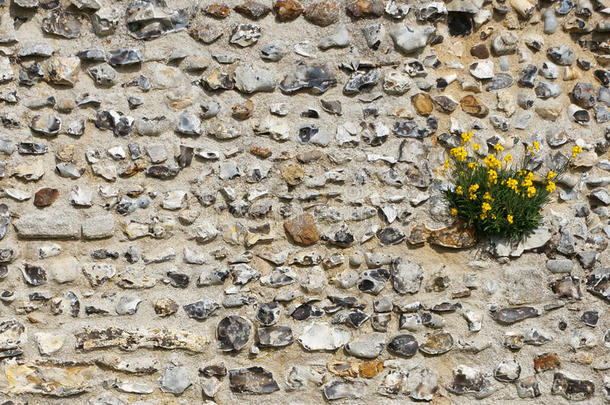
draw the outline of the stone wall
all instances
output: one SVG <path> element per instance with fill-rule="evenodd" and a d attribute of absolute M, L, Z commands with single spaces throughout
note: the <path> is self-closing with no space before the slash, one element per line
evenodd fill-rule
<path fill-rule="evenodd" d="M 223 404 L 238 403 L 309 404 L 326 402 L 380 404 L 429 401 L 435 404 L 604 402 L 610 400 L 610 320 L 609 189 L 610 89 L 610 2 L 591 0 L 532 3 L 528 0 L 405 2 L 394 0 L 271 0 L 226 2 L 73 0 L 0 0 L 0 261 L 0 404 Z M 451 181 L 441 167 L 463 131 L 472 131 L 484 157 L 498 143 L 517 160 L 535 140 L 542 145 L 535 162 L 541 173 L 564 166 L 576 144 L 584 150 L 558 182 L 558 191 L 544 211 L 545 225 L 518 246 L 501 239 L 474 241 L 468 232 L 459 236 L 441 193 Z"/>

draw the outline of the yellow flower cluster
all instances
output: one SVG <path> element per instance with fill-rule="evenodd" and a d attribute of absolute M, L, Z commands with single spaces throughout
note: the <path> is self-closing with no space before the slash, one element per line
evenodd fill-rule
<path fill-rule="evenodd" d="M 478 166 L 478 163 L 476 162 L 470 162 L 469 164 L 468 162 L 468 166 L 471 170 L 475 170 Z"/>
<path fill-rule="evenodd" d="M 546 190 L 551 193 L 556 189 L 555 183 L 553 181 L 549 180 L 546 187 Z"/>
<path fill-rule="evenodd" d="M 496 171 L 492 169 L 489 169 L 488 172 L 488 183 L 491 184 L 497 184 L 497 180 L 498 176 Z"/>
<path fill-rule="evenodd" d="M 492 209 L 491 205 L 487 202 L 483 202 L 481 207 L 482 209 L 483 215 Z"/>
<path fill-rule="evenodd" d="M 551 180 L 556 177 L 557 174 L 553 171 L 552 170 L 548 172 L 547 177 L 548 180 Z"/>
<path fill-rule="evenodd" d="M 501 163 L 494 155 L 490 154 L 484 160 L 485 164 L 488 169 L 499 168 L 497 169 L 501 168 Z"/>
<path fill-rule="evenodd" d="M 527 196 L 528 198 L 532 198 L 536 193 L 536 188 L 532 186 L 527 188 Z"/>
<path fill-rule="evenodd" d="M 494 149 L 497 151 L 503 151 L 504 149 L 504 148 L 501 144 L 497 143 L 499 144 L 494 145 Z"/>
<path fill-rule="evenodd" d="M 458 161 L 463 162 L 468 156 L 467 152 L 462 146 L 456 148 L 452 148 L 450 151 L 451 156 L 454 156 Z"/>
<path fill-rule="evenodd" d="M 572 149 L 572 155 L 573 159 L 577 159 L 575 158 L 583 151 L 582 147 L 578 146 L 574 146 Z"/>
<path fill-rule="evenodd" d="M 516 192 L 518 192 L 518 181 L 514 179 L 510 178 L 507 181 L 507 186 L 508 188 L 513 190 Z"/>
<path fill-rule="evenodd" d="M 492 201 L 494 200 L 491 196 L 489 192 L 485 192 L 484 196 L 483 197 L 484 200 L 488 200 Z"/>
<path fill-rule="evenodd" d="M 458 186 L 456 189 L 456 194 L 461 195 L 463 195 L 463 190 L 462 186 Z"/>
<path fill-rule="evenodd" d="M 507 217 L 508 222 L 511 224 L 513 224 L 513 215 L 508 214 Z"/>
<path fill-rule="evenodd" d="M 477 198 L 476 192 L 478 191 L 479 187 L 479 185 L 478 184 L 474 184 L 470 186 L 468 190 L 470 200 L 476 200 Z"/>
<path fill-rule="evenodd" d="M 458 214 L 458 210 L 455 208 L 454 207 L 451 211 L 451 215 L 453 216 L 457 216 Z"/>
<path fill-rule="evenodd" d="M 534 141 L 531 146 L 526 147 L 526 151 L 530 152 L 532 157 L 533 156 L 534 156 L 536 151 L 537 153 L 540 149 L 540 144 L 536 141 Z"/>
<path fill-rule="evenodd" d="M 532 172 L 528 172 L 528 173 L 525 178 L 525 179 L 521 184 L 522 187 L 531 187 L 533 184 L 533 180 L 534 176 Z"/>
<path fill-rule="evenodd" d="M 468 131 L 470 132 L 465 132 L 461 134 L 462 140 L 462 144 L 465 144 L 471 142 L 472 136 L 472 132 Z"/>

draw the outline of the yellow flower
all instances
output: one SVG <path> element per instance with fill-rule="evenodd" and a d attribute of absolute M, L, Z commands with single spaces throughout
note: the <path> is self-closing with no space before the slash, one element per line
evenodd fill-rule
<path fill-rule="evenodd" d="M 484 202 L 481 207 L 483 214 L 484 214 L 491 210 L 492 209 L 490 204 L 486 202 Z"/>
<path fill-rule="evenodd" d="M 505 162 L 512 162 L 512 158 L 513 158 L 511 154 L 509 154 L 505 156 L 504 159 Z"/>
<path fill-rule="evenodd" d="M 517 191 L 518 183 L 518 181 L 514 179 L 510 178 L 507 181 L 507 187 L 510 189 Z"/>
<path fill-rule="evenodd" d="M 472 170 L 476 169 L 478 167 L 478 163 L 476 162 L 470 162 L 469 164 L 468 162 L 468 167 Z"/>
<path fill-rule="evenodd" d="M 525 170 L 521 170 L 518 172 L 518 176 L 522 176 L 528 172 Z"/>
<path fill-rule="evenodd" d="M 504 147 L 500 144 L 499 143 L 495 145 L 494 148 L 497 151 L 503 151 L 504 149 Z"/>
<path fill-rule="evenodd" d="M 463 194 L 463 190 L 462 186 L 458 186 L 456 189 L 456 194 L 461 195 Z"/>
<path fill-rule="evenodd" d="M 446 158 L 444 162 L 443 169 L 444 171 L 448 169 L 449 165 L 449 160 L 447 159 Z"/>
<path fill-rule="evenodd" d="M 480 145 L 476 143 L 473 143 L 472 146 L 474 151 L 476 151 L 480 150 Z"/>
<path fill-rule="evenodd" d="M 555 183 L 553 181 L 549 180 L 547 186 L 546 185 L 546 190 L 551 193 L 556 189 Z"/>
<path fill-rule="evenodd" d="M 461 134 L 462 140 L 462 144 L 465 144 L 471 141 L 472 133 L 470 132 L 468 133 L 463 133 Z"/>
<path fill-rule="evenodd" d="M 578 146 L 574 146 L 572 149 L 572 155 L 573 159 L 577 159 L 575 158 L 583 151 L 582 147 Z"/>
<path fill-rule="evenodd" d="M 488 182 L 490 183 L 497 184 L 497 177 L 498 179 L 497 173 L 495 170 L 491 169 L 489 169 L 488 174 Z"/>
<path fill-rule="evenodd" d="M 551 170 L 547 175 L 547 179 L 550 180 L 551 180 L 556 177 L 556 173 L 555 172 Z"/>
<path fill-rule="evenodd" d="M 490 215 L 493 220 L 497 219 L 496 218 L 496 215 L 492 213 L 491 215 Z"/>
<path fill-rule="evenodd" d="M 535 187 L 528 187 L 527 190 L 527 196 L 528 198 L 532 198 L 536 193 L 536 191 Z"/>
<path fill-rule="evenodd" d="M 475 193 L 473 193 L 469 195 L 470 200 L 476 200 L 477 198 L 477 194 Z"/>
<path fill-rule="evenodd" d="M 450 150 L 450 154 L 455 157 L 458 161 L 462 162 L 466 159 L 468 155 L 466 151 L 463 147 L 459 146 L 461 147 L 453 148 Z"/>
<path fill-rule="evenodd" d="M 457 216 L 458 214 L 458 210 L 455 208 L 454 207 L 451 211 L 451 215 L 453 216 Z"/>
<path fill-rule="evenodd" d="M 510 224 L 513 224 L 513 215 L 509 215 L 511 214 L 507 215 L 507 219 Z"/>
<path fill-rule="evenodd" d="M 529 187 L 533 185 L 533 180 L 534 176 L 532 172 L 529 172 L 526 177 L 524 181 L 521 184 L 522 187 Z"/>
<path fill-rule="evenodd" d="M 475 192 L 479 189 L 479 185 L 478 184 L 474 184 L 470 186 L 468 190 L 470 194 L 471 193 L 477 193 Z"/>
<path fill-rule="evenodd" d="M 487 168 L 490 169 L 496 168 L 501 168 L 501 163 L 495 156 L 490 154 L 484 160 L 485 163 Z"/>
<path fill-rule="evenodd" d="M 493 199 L 489 193 L 490 192 L 485 192 L 484 197 L 483 195 L 483 199 L 493 201 Z"/>
<path fill-rule="evenodd" d="M 533 141 L 533 147 L 536 153 L 537 152 L 540 150 L 540 145 L 537 141 Z"/>
<path fill-rule="evenodd" d="M 487 215 L 485 214 L 481 214 L 480 217 L 481 220 L 485 220 L 487 217 Z"/>

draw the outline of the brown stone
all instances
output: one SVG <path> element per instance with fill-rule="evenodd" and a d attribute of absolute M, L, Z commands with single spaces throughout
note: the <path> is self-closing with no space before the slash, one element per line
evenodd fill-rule
<path fill-rule="evenodd" d="M 411 101 L 416 110 L 420 115 L 424 116 L 428 116 L 432 113 L 433 109 L 433 103 L 431 97 L 426 93 L 419 93 L 412 96 Z"/>
<path fill-rule="evenodd" d="M 383 371 L 383 362 L 376 360 L 372 360 L 370 361 L 364 362 L 359 365 L 359 373 L 360 377 L 365 378 L 372 378 L 374 377 Z"/>
<path fill-rule="evenodd" d="M 166 317 L 175 313 L 176 313 L 179 308 L 178 304 L 170 298 L 163 298 L 158 300 L 154 304 L 154 310 L 156 314 L 162 317 Z"/>
<path fill-rule="evenodd" d="M 251 146 L 250 148 L 250 152 L 251 154 L 261 158 L 265 159 L 271 156 L 272 154 L 271 150 L 267 148 L 258 146 Z"/>
<path fill-rule="evenodd" d="M 490 55 L 489 50 L 486 44 L 480 44 L 473 46 L 470 50 L 471 55 L 480 59 L 485 59 L 489 58 Z"/>
<path fill-rule="evenodd" d="M 237 119 L 244 120 L 250 118 L 252 115 L 254 107 L 254 103 L 249 99 L 248 99 L 243 102 L 235 104 L 232 108 L 232 116 Z"/>
<path fill-rule="evenodd" d="M 49 206 L 56 200 L 59 195 L 59 190 L 52 188 L 43 188 L 35 193 L 34 205 L 38 207 L 45 207 Z"/>
<path fill-rule="evenodd" d="M 281 175 L 283 180 L 288 184 L 292 186 L 296 186 L 302 182 L 305 174 L 301 166 L 292 164 L 285 166 L 281 169 Z"/>
<path fill-rule="evenodd" d="M 341 12 L 340 7 L 340 2 L 336 0 L 314 0 L 309 2 L 303 13 L 304 17 L 311 23 L 324 27 L 332 24 L 338 21 Z"/>
<path fill-rule="evenodd" d="M 425 224 L 419 224 L 413 227 L 407 241 L 413 245 L 421 245 L 427 242 L 434 245 L 451 248 L 468 248 L 474 246 L 477 241 L 474 227 L 465 227 L 464 223 L 460 222 L 444 228 L 433 230 L 429 229 Z"/>
<path fill-rule="evenodd" d="M 358 377 L 359 371 L 359 363 L 354 361 L 344 360 L 333 360 L 327 363 L 327 369 L 332 373 L 344 377 Z"/>
<path fill-rule="evenodd" d="M 490 110 L 476 97 L 472 95 L 468 95 L 460 100 L 460 104 L 464 112 L 465 112 L 476 117 L 482 118 L 487 116 Z"/>
<path fill-rule="evenodd" d="M 297 18 L 301 15 L 303 11 L 303 7 L 298 1 L 292 0 L 279 0 L 274 3 L 273 7 L 276 17 L 279 21 L 289 21 L 293 20 Z"/>
<path fill-rule="evenodd" d="M 271 10 L 271 9 L 264 4 L 252 0 L 248 0 L 243 3 L 233 8 L 235 11 L 247 17 L 252 19 L 257 20 L 267 15 Z"/>
<path fill-rule="evenodd" d="M 536 372 L 541 372 L 554 369 L 560 367 L 560 361 L 558 355 L 555 353 L 544 353 L 535 357 L 534 358 L 534 368 Z"/>
<path fill-rule="evenodd" d="M 231 11 L 229 7 L 225 4 L 219 3 L 215 3 L 207 6 L 204 11 L 206 14 L 212 16 L 216 18 L 223 19 L 229 16 Z"/>
<path fill-rule="evenodd" d="M 285 231 L 289 234 L 296 243 L 307 246 L 315 244 L 319 239 L 319 234 L 313 217 L 310 213 L 305 213 L 284 222 Z"/>
<path fill-rule="evenodd" d="M 384 9 L 384 5 L 382 0 L 355 0 L 350 2 L 350 3 L 347 7 L 348 12 L 352 15 L 357 18 L 368 17 L 379 17 L 383 15 Z"/>
<path fill-rule="evenodd" d="M 64 162 L 72 162 L 75 148 L 74 144 L 66 144 L 64 145 L 60 145 L 56 153 L 56 157 L 59 161 Z"/>

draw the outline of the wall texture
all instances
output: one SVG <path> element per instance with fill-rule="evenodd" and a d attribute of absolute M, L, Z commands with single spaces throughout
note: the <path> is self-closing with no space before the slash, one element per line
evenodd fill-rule
<path fill-rule="evenodd" d="M 151 404 L 240 403 L 307 404 L 327 402 L 381 404 L 426 401 L 436 404 L 604 402 L 610 400 L 610 320 L 609 189 L 610 89 L 610 4 L 607 0 L 542 2 L 519 0 L 429 2 L 309 0 L 190 2 L 83 0 L 0 0 L 0 404 Z M 440 167 L 464 131 L 472 131 L 483 156 L 499 143 L 518 160 L 535 140 L 543 146 L 535 159 L 541 173 L 563 166 L 576 144 L 584 150 L 558 184 L 558 192 L 545 211 L 545 224 L 523 244 L 484 240 L 474 245 L 468 234 L 457 235 L 441 192 L 450 181 Z"/>

